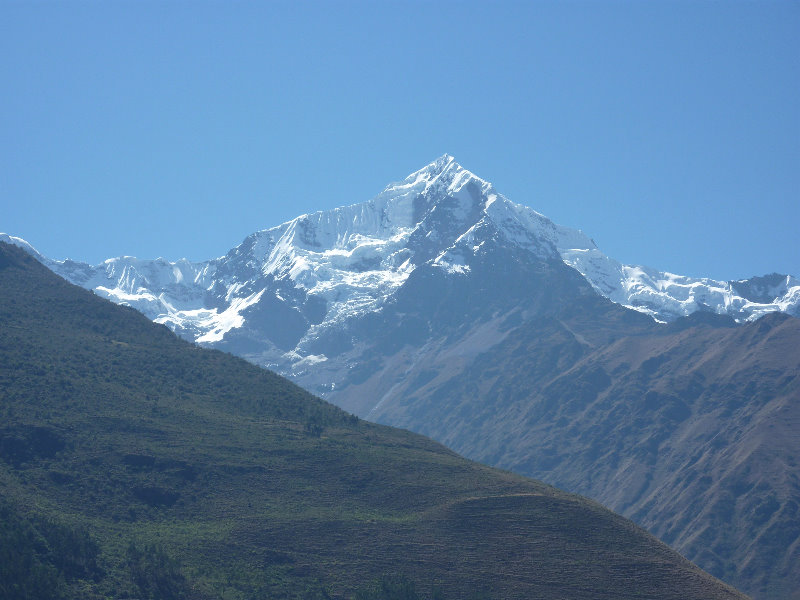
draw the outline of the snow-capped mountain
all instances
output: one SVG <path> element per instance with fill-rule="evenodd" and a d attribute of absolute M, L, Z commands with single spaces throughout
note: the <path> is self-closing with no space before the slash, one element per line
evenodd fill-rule
<path fill-rule="evenodd" d="M 422 357 L 418 347 L 429 345 L 446 322 L 451 327 L 493 323 L 496 316 L 518 311 L 524 321 L 549 306 L 532 302 L 540 292 L 570 282 L 562 291 L 566 298 L 594 293 L 665 323 L 701 310 L 748 322 L 775 310 L 800 315 L 800 280 L 777 274 L 734 283 L 690 278 L 622 264 L 604 255 L 583 232 L 558 225 L 534 210 L 506 199 L 489 183 L 460 166 L 452 157 L 446 154 L 364 203 L 301 216 L 275 227 L 255 232 L 224 256 L 203 262 L 111 258 L 98 265 L 44 258 L 26 241 L 0 233 L 0 239 L 21 245 L 61 276 L 117 303 L 131 306 L 190 340 L 230 351 L 295 379 L 300 384 L 360 414 L 375 416 L 376 407 L 344 399 L 348 385 L 374 366 L 377 340 L 397 342 L 415 334 L 408 346 L 418 348 L 395 365 L 398 375 Z M 509 327 L 488 326 L 469 346 L 469 352 L 485 351 L 502 339 Z M 456 286 L 461 292 L 447 307 L 437 304 Z M 434 288 L 441 291 L 438 299 L 431 295 Z M 467 320 L 456 324 L 456 314 Z M 550 304 L 564 301 L 553 297 Z"/>
<path fill-rule="evenodd" d="M 560 254 L 565 262 L 583 274 L 598 292 L 616 303 L 648 314 L 657 320 L 667 322 L 699 310 L 730 316 L 739 322 L 752 321 L 771 312 L 777 311 L 797 315 L 800 304 L 800 280 L 788 275 L 773 274 L 744 280 L 723 282 L 707 278 L 693 278 L 660 271 L 641 266 L 624 265 L 606 256 L 596 248 L 560 248 Z"/>
<path fill-rule="evenodd" d="M 113 258 L 94 266 L 69 260 L 55 261 L 42 257 L 25 241 L 5 235 L 1 239 L 22 245 L 62 276 L 116 302 L 133 306 L 153 319 L 202 344 L 220 343 L 236 329 L 247 328 L 248 318 L 267 319 L 266 312 L 280 314 L 281 333 L 270 343 L 280 350 L 266 351 L 267 363 L 285 370 L 287 365 L 309 358 L 301 349 L 320 332 L 369 312 L 380 311 L 416 268 L 425 263 L 454 276 L 469 276 L 469 258 L 499 238 L 529 255 L 532 260 L 559 258 L 582 274 L 596 291 L 613 301 L 667 322 L 699 310 L 729 315 L 740 321 L 752 320 L 774 310 L 797 314 L 800 306 L 800 281 L 787 275 L 731 283 L 692 278 L 622 264 L 604 255 L 589 237 L 579 231 L 559 226 L 535 211 L 504 198 L 493 186 L 459 165 L 451 156 L 445 155 L 398 183 L 393 183 L 369 202 L 298 217 L 277 227 L 256 232 L 223 257 L 204 262 L 145 260 L 128 257 Z"/>

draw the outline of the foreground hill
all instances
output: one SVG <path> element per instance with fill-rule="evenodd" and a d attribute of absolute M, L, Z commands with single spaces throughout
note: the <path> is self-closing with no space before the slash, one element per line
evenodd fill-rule
<path fill-rule="evenodd" d="M 63 281 L 16 248 L 0 244 L 0 411 L 0 516 L 0 589 L 4 598 L 152 597 L 162 598 L 348 597 L 381 576 L 394 575 L 425 593 L 436 587 L 443 598 L 463 598 L 477 593 L 494 598 L 744 598 L 740 594 L 706 574 L 630 522 L 593 503 L 542 484 L 464 460 L 438 444 L 409 432 L 369 424 L 317 399 L 279 377 L 223 353 L 195 348 L 131 309 L 115 306 Z"/>

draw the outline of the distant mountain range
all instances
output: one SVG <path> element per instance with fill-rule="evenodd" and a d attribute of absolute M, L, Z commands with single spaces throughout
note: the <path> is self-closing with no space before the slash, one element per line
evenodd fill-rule
<path fill-rule="evenodd" d="M 700 565 L 759 598 L 783 598 L 800 586 L 800 442 L 793 432 L 800 414 L 800 342 L 795 316 L 800 315 L 800 280 L 776 274 L 733 282 L 694 279 L 621 264 L 605 256 L 586 234 L 557 225 L 533 210 L 512 202 L 446 155 L 364 203 L 299 217 L 278 227 L 256 232 L 222 258 L 200 263 L 115 258 L 98 265 L 46 259 L 24 241 L 6 236 L 70 281 L 121 304 L 130 305 L 196 343 L 229 351 L 288 376 L 309 390 L 365 418 L 424 432 L 466 455 L 587 494 L 643 524 Z"/>
<path fill-rule="evenodd" d="M 283 378 L 224 353 L 195 347 L 135 312 L 102 300 L 54 275 L 19 249 L 0 243 L 0 411 L 0 595 L 5 600 L 156 598 L 160 600 L 203 600 L 215 598 L 359 599 L 480 598 L 742 600 L 746 597 L 706 574 L 640 528 L 595 503 L 529 479 L 473 463 L 420 435 L 362 421 L 316 398 Z"/>

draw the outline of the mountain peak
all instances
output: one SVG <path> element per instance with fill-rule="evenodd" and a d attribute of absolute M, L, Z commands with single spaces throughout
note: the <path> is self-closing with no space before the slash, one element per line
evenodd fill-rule
<path fill-rule="evenodd" d="M 444 154 L 424 167 L 410 174 L 402 181 L 390 185 L 383 191 L 394 196 L 408 194 L 416 194 L 426 192 L 432 188 L 440 189 L 446 194 L 458 193 L 468 182 L 475 182 L 483 186 L 489 186 L 490 184 L 464 168 L 449 154 Z"/>
<path fill-rule="evenodd" d="M 459 171 L 464 169 L 455 160 L 453 156 L 448 154 L 444 154 L 435 160 L 418 170 L 412 173 L 405 178 L 404 183 L 411 182 L 418 182 L 422 180 L 428 181 L 432 181 L 437 179 L 446 173 Z"/>
<path fill-rule="evenodd" d="M 425 170 L 429 170 L 433 173 L 440 173 L 447 169 L 450 165 L 460 168 L 460 167 L 453 156 L 447 153 L 445 153 L 424 168 Z"/>

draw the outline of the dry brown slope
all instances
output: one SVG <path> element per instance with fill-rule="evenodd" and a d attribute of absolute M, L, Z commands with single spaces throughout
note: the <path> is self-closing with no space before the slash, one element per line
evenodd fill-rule
<path fill-rule="evenodd" d="M 619 307 L 597 306 L 582 311 L 567 307 L 560 315 L 531 319 L 465 367 L 441 368 L 424 380 L 420 370 L 409 372 L 408 385 L 379 411 L 378 419 L 423 432 L 472 458 L 532 476 L 595 499 L 638 522 L 714 574 L 762 598 L 783 599 L 800 586 L 800 371 L 800 320 L 777 313 L 741 327 L 709 315 L 698 315 L 670 326 L 637 329 L 634 335 L 620 335 L 628 327 Z"/>

